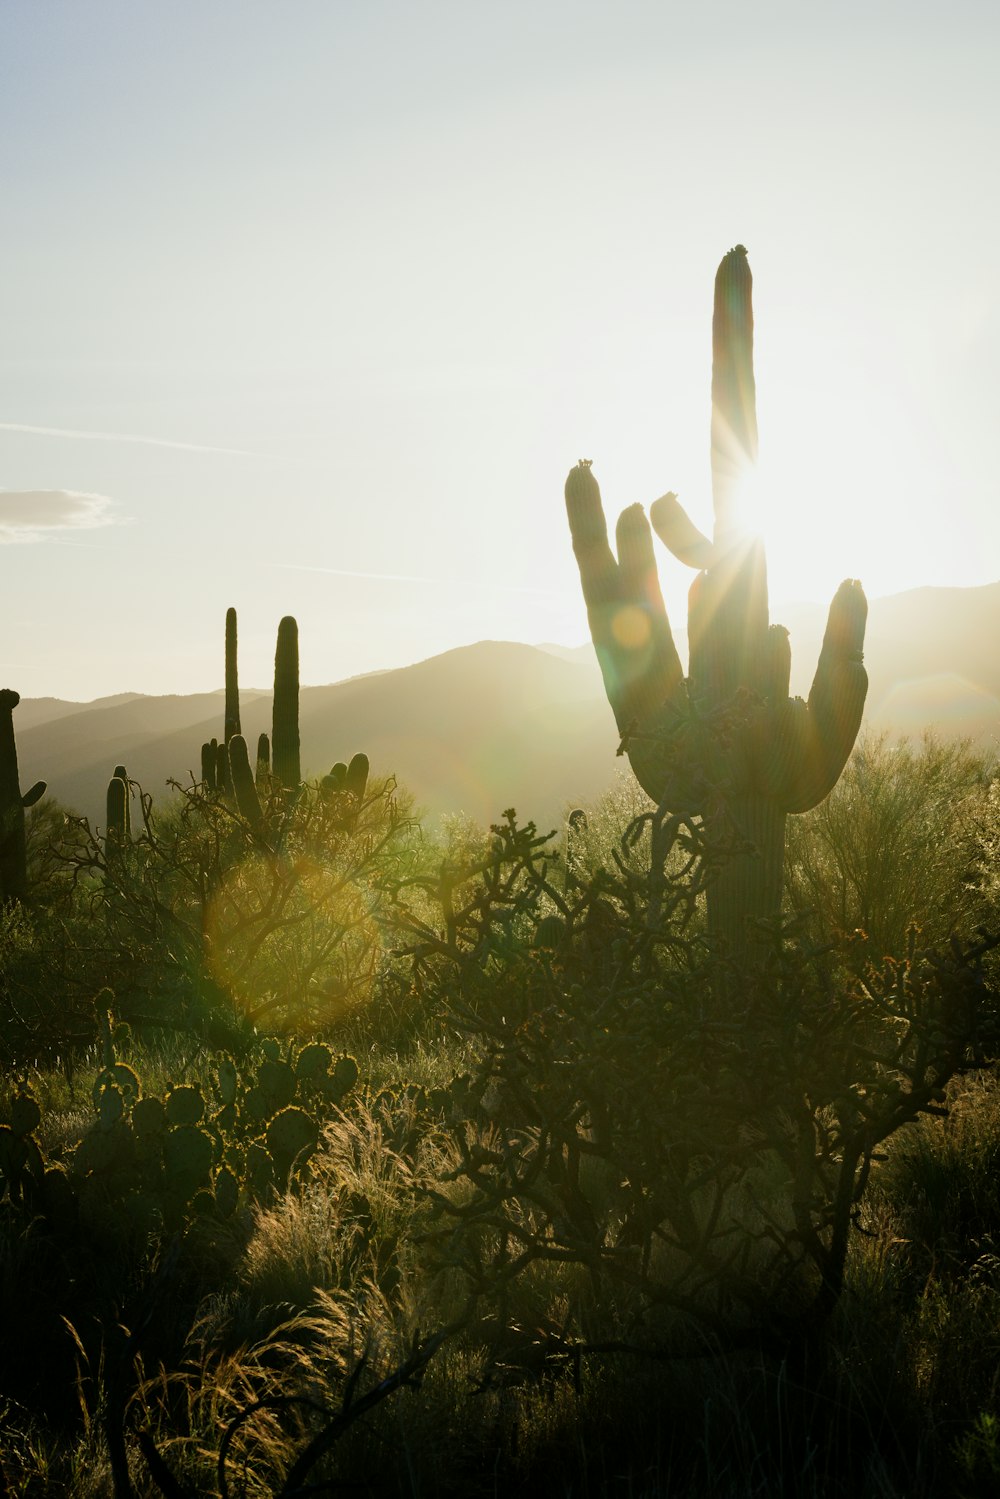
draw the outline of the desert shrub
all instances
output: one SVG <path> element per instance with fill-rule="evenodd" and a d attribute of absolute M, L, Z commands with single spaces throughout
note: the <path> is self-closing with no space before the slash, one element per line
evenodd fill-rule
<path fill-rule="evenodd" d="M 924 942 L 939 942 L 954 932 L 969 938 L 984 911 L 976 855 L 989 778 L 989 765 L 965 743 L 949 742 L 928 734 L 915 746 L 905 741 L 894 745 L 884 735 L 863 737 L 831 794 L 814 811 L 789 819 L 786 838 L 786 897 L 789 910 L 808 914 L 815 934 L 864 932 L 874 957 L 904 952 L 909 925 L 918 924 Z"/>
<path fill-rule="evenodd" d="M 584 1343 L 609 1337 L 636 1347 L 683 1347 L 709 1336 L 717 1346 L 779 1346 L 809 1337 L 831 1312 L 841 1291 L 852 1222 L 879 1147 L 902 1125 L 937 1106 L 951 1077 L 980 1059 L 996 1040 L 997 998 L 982 974 L 989 943 L 942 952 L 910 946 L 902 956 L 875 969 L 860 948 L 816 949 L 789 930 L 774 930 L 753 965 L 736 968 L 708 952 L 694 918 L 706 871 L 697 826 L 657 811 L 644 818 L 653 852 L 640 879 L 625 859 L 572 896 L 552 883 L 543 840 L 512 818 L 495 829 L 491 860 L 441 883 L 438 925 L 410 917 L 414 979 L 476 1042 L 479 1057 L 470 1077 L 457 1080 L 450 1134 L 452 1169 L 438 1191 L 440 1254 L 511 1319 L 502 1340 L 508 1363 L 527 1338 L 534 1358 L 546 1337 L 512 1313 L 535 1266 L 583 1269 L 569 1321 Z M 547 1340 L 556 1360 L 567 1357 L 564 1338 Z"/>
<path fill-rule="evenodd" d="M 417 854 L 413 820 L 399 804 L 392 779 L 370 782 L 360 808 L 316 785 L 304 785 L 293 799 L 275 783 L 257 824 L 250 823 L 228 799 L 197 785 L 182 788 L 176 805 L 160 814 L 140 791 L 141 826 L 123 843 L 94 834 L 86 823 L 64 860 L 75 881 L 78 902 L 88 910 L 95 966 L 115 992 L 118 1013 L 133 1023 L 203 1029 L 215 1044 L 236 1044 L 255 1029 L 309 1032 L 335 1024 L 369 999 L 382 954 L 379 916 L 387 874 L 397 878 Z"/>

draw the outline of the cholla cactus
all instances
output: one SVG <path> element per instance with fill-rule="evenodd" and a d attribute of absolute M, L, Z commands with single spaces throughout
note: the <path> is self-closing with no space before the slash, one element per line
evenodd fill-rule
<path fill-rule="evenodd" d="M 842 583 L 832 603 L 824 642 L 808 702 L 789 696 L 790 655 L 787 630 L 769 625 L 765 554 L 762 541 L 743 526 L 738 495 L 756 457 L 757 439 L 753 361 L 752 279 L 743 246 L 725 255 L 716 274 L 713 326 L 711 461 L 715 522 L 712 540 L 696 529 L 671 492 L 651 506 L 652 527 L 678 560 L 700 570 L 689 596 L 690 669 L 686 681 L 660 593 L 649 522 L 638 504 L 623 511 L 617 525 L 617 560 L 609 545 L 600 492 L 588 460 L 571 470 L 566 486 L 567 511 L 594 643 L 608 695 L 634 772 L 647 794 L 674 811 L 700 813 L 717 843 L 733 848 L 708 893 L 710 930 L 738 951 L 747 941 L 747 918 L 776 916 L 781 906 L 785 816 L 816 806 L 834 786 L 854 744 L 868 688 L 862 655 L 867 603 L 857 580 Z"/>
<path fill-rule="evenodd" d="M 38 782 L 23 796 L 20 791 L 17 757 L 12 714 L 20 700 L 19 693 L 10 689 L 1 689 L 0 694 L 0 903 L 25 900 L 27 885 L 27 861 L 24 811 L 40 799 L 46 788 L 45 782 Z"/>

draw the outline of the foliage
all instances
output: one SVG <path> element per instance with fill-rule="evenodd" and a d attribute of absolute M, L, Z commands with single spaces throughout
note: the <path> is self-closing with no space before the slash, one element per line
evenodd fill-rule
<path fill-rule="evenodd" d="M 81 841 L 65 851 L 81 896 L 87 900 L 115 970 L 117 1004 L 125 1019 L 159 1024 L 208 1025 L 217 1041 L 230 1042 L 246 1026 L 309 1031 L 335 1022 L 368 997 L 382 950 L 378 921 L 387 870 L 407 867 L 413 823 L 399 808 L 392 780 L 367 784 L 363 803 L 346 791 L 332 797 L 307 784 L 290 803 L 283 788 L 270 781 L 255 819 L 242 815 L 238 804 L 200 784 L 181 787 L 177 809 L 161 817 L 141 790 L 142 828 L 127 845 L 95 835 L 85 823 L 76 828 Z"/>
<path fill-rule="evenodd" d="M 919 924 L 922 942 L 943 941 L 954 931 L 969 939 L 988 912 L 977 867 L 980 842 L 986 826 L 988 765 L 964 743 L 951 743 L 929 734 L 917 745 L 893 743 L 884 735 L 865 737 L 857 747 L 837 786 L 821 805 L 789 826 L 786 864 L 786 892 L 789 909 L 809 915 L 813 932 L 865 933 L 873 957 L 905 951 L 908 927 Z"/>
<path fill-rule="evenodd" d="M 620 1306 L 625 1342 L 683 1347 L 708 1332 L 723 1345 L 779 1346 L 812 1335 L 841 1293 L 851 1225 L 880 1145 L 904 1123 L 939 1106 L 950 1077 L 978 1061 L 997 1037 L 997 998 L 983 979 L 983 959 L 993 941 L 942 952 L 915 948 L 878 969 L 863 963 L 845 985 L 827 953 L 798 944 L 790 930 L 773 930 L 768 951 L 752 968 L 721 963 L 693 936 L 695 899 L 708 879 L 698 826 L 656 811 L 639 820 L 650 827 L 652 848 L 646 878 L 640 881 L 625 862 L 568 900 L 552 882 L 542 840 L 512 819 L 495 829 L 491 856 L 473 870 L 439 874 L 440 926 L 402 914 L 410 930 L 414 980 L 424 993 L 448 994 L 454 1021 L 476 1037 L 480 1058 L 451 1116 L 452 1185 L 435 1193 L 444 1224 L 436 1238 L 440 1256 L 496 1307 L 516 1299 L 515 1284 L 530 1265 L 574 1265 L 587 1273 L 572 1319 L 583 1336 L 594 1307 Z M 671 874 L 668 853 L 686 852 L 687 867 Z M 517 933 L 533 923 L 532 946 Z"/>

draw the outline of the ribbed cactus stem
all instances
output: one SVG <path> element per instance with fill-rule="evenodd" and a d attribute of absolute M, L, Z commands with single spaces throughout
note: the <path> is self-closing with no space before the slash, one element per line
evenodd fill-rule
<path fill-rule="evenodd" d="M 297 789 L 301 780 L 299 721 L 299 671 L 298 628 L 295 618 L 287 615 L 279 623 L 276 646 L 271 744 L 273 773 L 281 785 L 287 789 Z"/>
<path fill-rule="evenodd" d="M 364 801 L 370 769 L 368 756 L 361 751 L 353 756 L 348 766 L 344 780 L 344 787 L 346 791 L 354 796 L 359 804 Z"/>
<path fill-rule="evenodd" d="M 119 856 L 128 839 L 128 782 L 117 774 L 109 780 L 106 802 L 106 855 L 108 859 Z"/>
<path fill-rule="evenodd" d="M 258 735 L 256 758 L 256 767 L 255 776 L 257 787 L 262 788 L 265 784 L 270 774 L 270 742 L 268 734 L 263 732 Z"/>
<path fill-rule="evenodd" d="M 225 630 L 225 696 L 224 741 L 227 747 L 233 737 L 241 732 L 238 679 L 237 652 L 237 616 L 235 608 L 231 607 L 227 610 Z"/>
<path fill-rule="evenodd" d="M 201 780 L 206 790 L 212 794 L 216 789 L 217 740 L 203 743 L 201 747 Z"/>
<path fill-rule="evenodd" d="M 131 837 L 130 793 L 129 778 L 126 767 L 122 764 L 118 764 L 113 771 L 113 777 L 121 780 L 126 788 L 124 818 L 124 833 L 126 838 Z"/>
<path fill-rule="evenodd" d="M 231 782 L 239 812 L 256 832 L 263 826 L 263 814 L 250 765 L 248 749 L 242 734 L 237 734 L 229 741 L 228 752 Z"/>
<path fill-rule="evenodd" d="M 215 747 L 215 785 L 217 792 L 221 795 L 227 795 L 231 789 L 229 767 L 228 748 L 224 742 L 220 743 L 213 740 Z"/>
<path fill-rule="evenodd" d="M 12 714 L 21 699 L 13 689 L 1 689 L 0 694 L 0 904 L 25 901 L 27 893 L 27 850 L 24 811 L 38 801 L 47 788 L 44 782 L 38 782 L 23 796 L 20 791 L 17 756 Z"/>
<path fill-rule="evenodd" d="M 259 791 L 266 784 L 271 772 L 271 742 L 267 735 L 257 735 L 256 740 L 256 769 L 255 778 Z"/>

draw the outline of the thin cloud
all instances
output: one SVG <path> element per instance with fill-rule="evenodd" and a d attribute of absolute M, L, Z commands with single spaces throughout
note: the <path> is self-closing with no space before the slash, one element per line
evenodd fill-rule
<path fill-rule="evenodd" d="M 199 444 L 141 435 L 99 431 L 90 431 L 16 423 L 0 422 L 0 431 L 50 437 L 142 445 L 186 451 L 256 458 L 266 458 L 273 455 L 234 448 Z"/>
<path fill-rule="evenodd" d="M 269 566 L 292 570 L 316 572 L 341 577 L 375 581 L 412 583 L 444 588 L 460 585 L 483 589 L 551 597 L 551 590 L 493 583 L 486 580 L 461 578 L 444 579 L 424 576 L 387 574 L 339 569 L 312 565 L 285 563 L 270 563 Z"/>
<path fill-rule="evenodd" d="M 112 500 L 99 494 L 60 490 L 0 491 L 0 544 L 25 543 L 62 539 L 53 533 L 94 529 L 115 524 L 117 519 L 112 513 Z"/>

